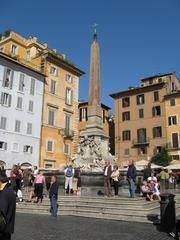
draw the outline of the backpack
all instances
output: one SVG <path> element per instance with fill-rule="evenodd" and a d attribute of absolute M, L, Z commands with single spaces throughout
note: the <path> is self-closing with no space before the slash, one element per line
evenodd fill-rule
<path fill-rule="evenodd" d="M 3 233 L 6 227 L 7 222 L 6 221 L 5 217 L 1 211 L 0 213 L 0 233 Z"/>
<path fill-rule="evenodd" d="M 66 173 L 67 178 L 68 177 L 72 177 L 73 175 L 73 171 L 72 167 L 68 167 Z"/>

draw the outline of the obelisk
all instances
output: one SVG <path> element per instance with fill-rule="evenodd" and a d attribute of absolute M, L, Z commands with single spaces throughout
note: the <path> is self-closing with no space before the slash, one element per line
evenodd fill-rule
<path fill-rule="evenodd" d="M 97 40 L 97 35 L 96 28 L 94 31 L 93 38 L 91 46 L 90 60 L 90 64 L 89 85 L 89 89 L 88 106 L 88 110 L 87 114 L 88 116 L 88 120 L 86 130 L 85 130 L 81 132 L 81 136 L 87 135 L 90 136 L 105 136 L 103 131 L 102 118 L 102 112 L 100 96 L 100 53 L 99 44 Z"/>
<path fill-rule="evenodd" d="M 87 110 L 87 114 L 88 120 L 85 129 L 81 130 L 80 135 L 80 141 L 78 151 L 78 155 L 75 162 L 88 171 L 90 167 L 92 171 L 102 171 L 104 165 L 102 160 L 109 158 L 109 138 L 104 132 L 103 128 L 102 113 L 100 93 L 100 51 L 99 44 L 97 38 L 97 33 L 95 28 L 93 35 L 92 44 L 91 43 L 90 63 L 89 86 L 88 106 Z"/>

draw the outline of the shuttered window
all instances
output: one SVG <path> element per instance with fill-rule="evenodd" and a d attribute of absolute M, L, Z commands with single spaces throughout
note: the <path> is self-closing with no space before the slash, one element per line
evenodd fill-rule
<path fill-rule="evenodd" d="M 5 68 L 4 71 L 3 85 L 1 86 L 12 89 L 13 83 L 13 77 L 14 73 L 13 70 L 9 69 L 10 68 Z"/>
<path fill-rule="evenodd" d="M 10 107 L 11 105 L 11 95 L 7 93 L 3 92 L 1 94 L 1 104 L 5 106 Z"/>
<path fill-rule="evenodd" d="M 35 93 L 35 79 L 33 78 L 31 78 L 30 89 L 30 95 L 34 95 Z"/>
<path fill-rule="evenodd" d="M 27 134 L 31 135 L 32 133 L 32 123 L 27 123 Z"/>
<path fill-rule="evenodd" d="M 15 120 L 15 132 L 20 132 L 21 123 L 20 120 Z"/>
<path fill-rule="evenodd" d="M 70 88 L 66 88 L 66 92 L 65 103 L 69 105 L 72 105 L 72 93 L 73 93 L 71 89 Z"/>
<path fill-rule="evenodd" d="M 24 82 L 25 76 L 23 73 L 20 73 L 19 82 L 18 90 L 22 92 L 24 92 L 24 88 L 25 86 Z"/>
<path fill-rule="evenodd" d="M 34 102 L 31 100 L 30 99 L 29 104 L 28 111 L 30 112 L 34 112 L 33 111 Z"/>
<path fill-rule="evenodd" d="M 56 81 L 55 80 L 51 80 L 50 91 L 52 94 L 56 94 Z"/>
<path fill-rule="evenodd" d="M 48 111 L 48 125 L 54 126 L 55 124 L 55 110 L 49 108 Z"/>
<path fill-rule="evenodd" d="M 5 117 L 1 117 L 0 122 L 0 129 L 6 130 L 6 128 L 7 118 Z"/>
<path fill-rule="evenodd" d="M 17 107 L 18 109 L 22 109 L 22 104 L 23 100 L 22 97 L 18 97 L 17 100 Z"/>

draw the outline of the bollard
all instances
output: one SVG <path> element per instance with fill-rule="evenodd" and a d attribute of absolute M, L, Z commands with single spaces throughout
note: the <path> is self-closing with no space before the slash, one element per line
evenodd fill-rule
<path fill-rule="evenodd" d="M 161 196 L 160 207 L 160 208 L 161 226 L 164 231 L 169 232 L 173 232 L 176 228 L 176 216 L 175 205 L 175 201 L 174 199 L 175 195 L 170 193 L 163 193 L 159 196 Z"/>

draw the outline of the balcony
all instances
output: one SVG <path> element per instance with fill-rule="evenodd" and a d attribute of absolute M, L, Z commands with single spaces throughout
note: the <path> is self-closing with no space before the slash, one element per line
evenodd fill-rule
<path fill-rule="evenodd" d="M 136 148 L 144 146 L 148 146 L 150 142 L 149 138 L 146 138 L 142 139 L 133 139 L 132 144 L 133 142 L 133 147 Z"/>
<path fill-rule="evenodd" d="M 70 138 L 70 139 L 74 137 L 74 131 L 69 129 L 63 128 L 65 129 L 62 128 L 58 130 L 58 134 L 62 135 L 64 138 Z"/>
<path fill-rule="evenodd" d="M 168 144 L 167 142 L 167 147 L 169 151 L 173 150 L 171 151 L 176 150 L 180 150 L 180 144 L 178 143 L 174 144 L 170 142 Z"/>

